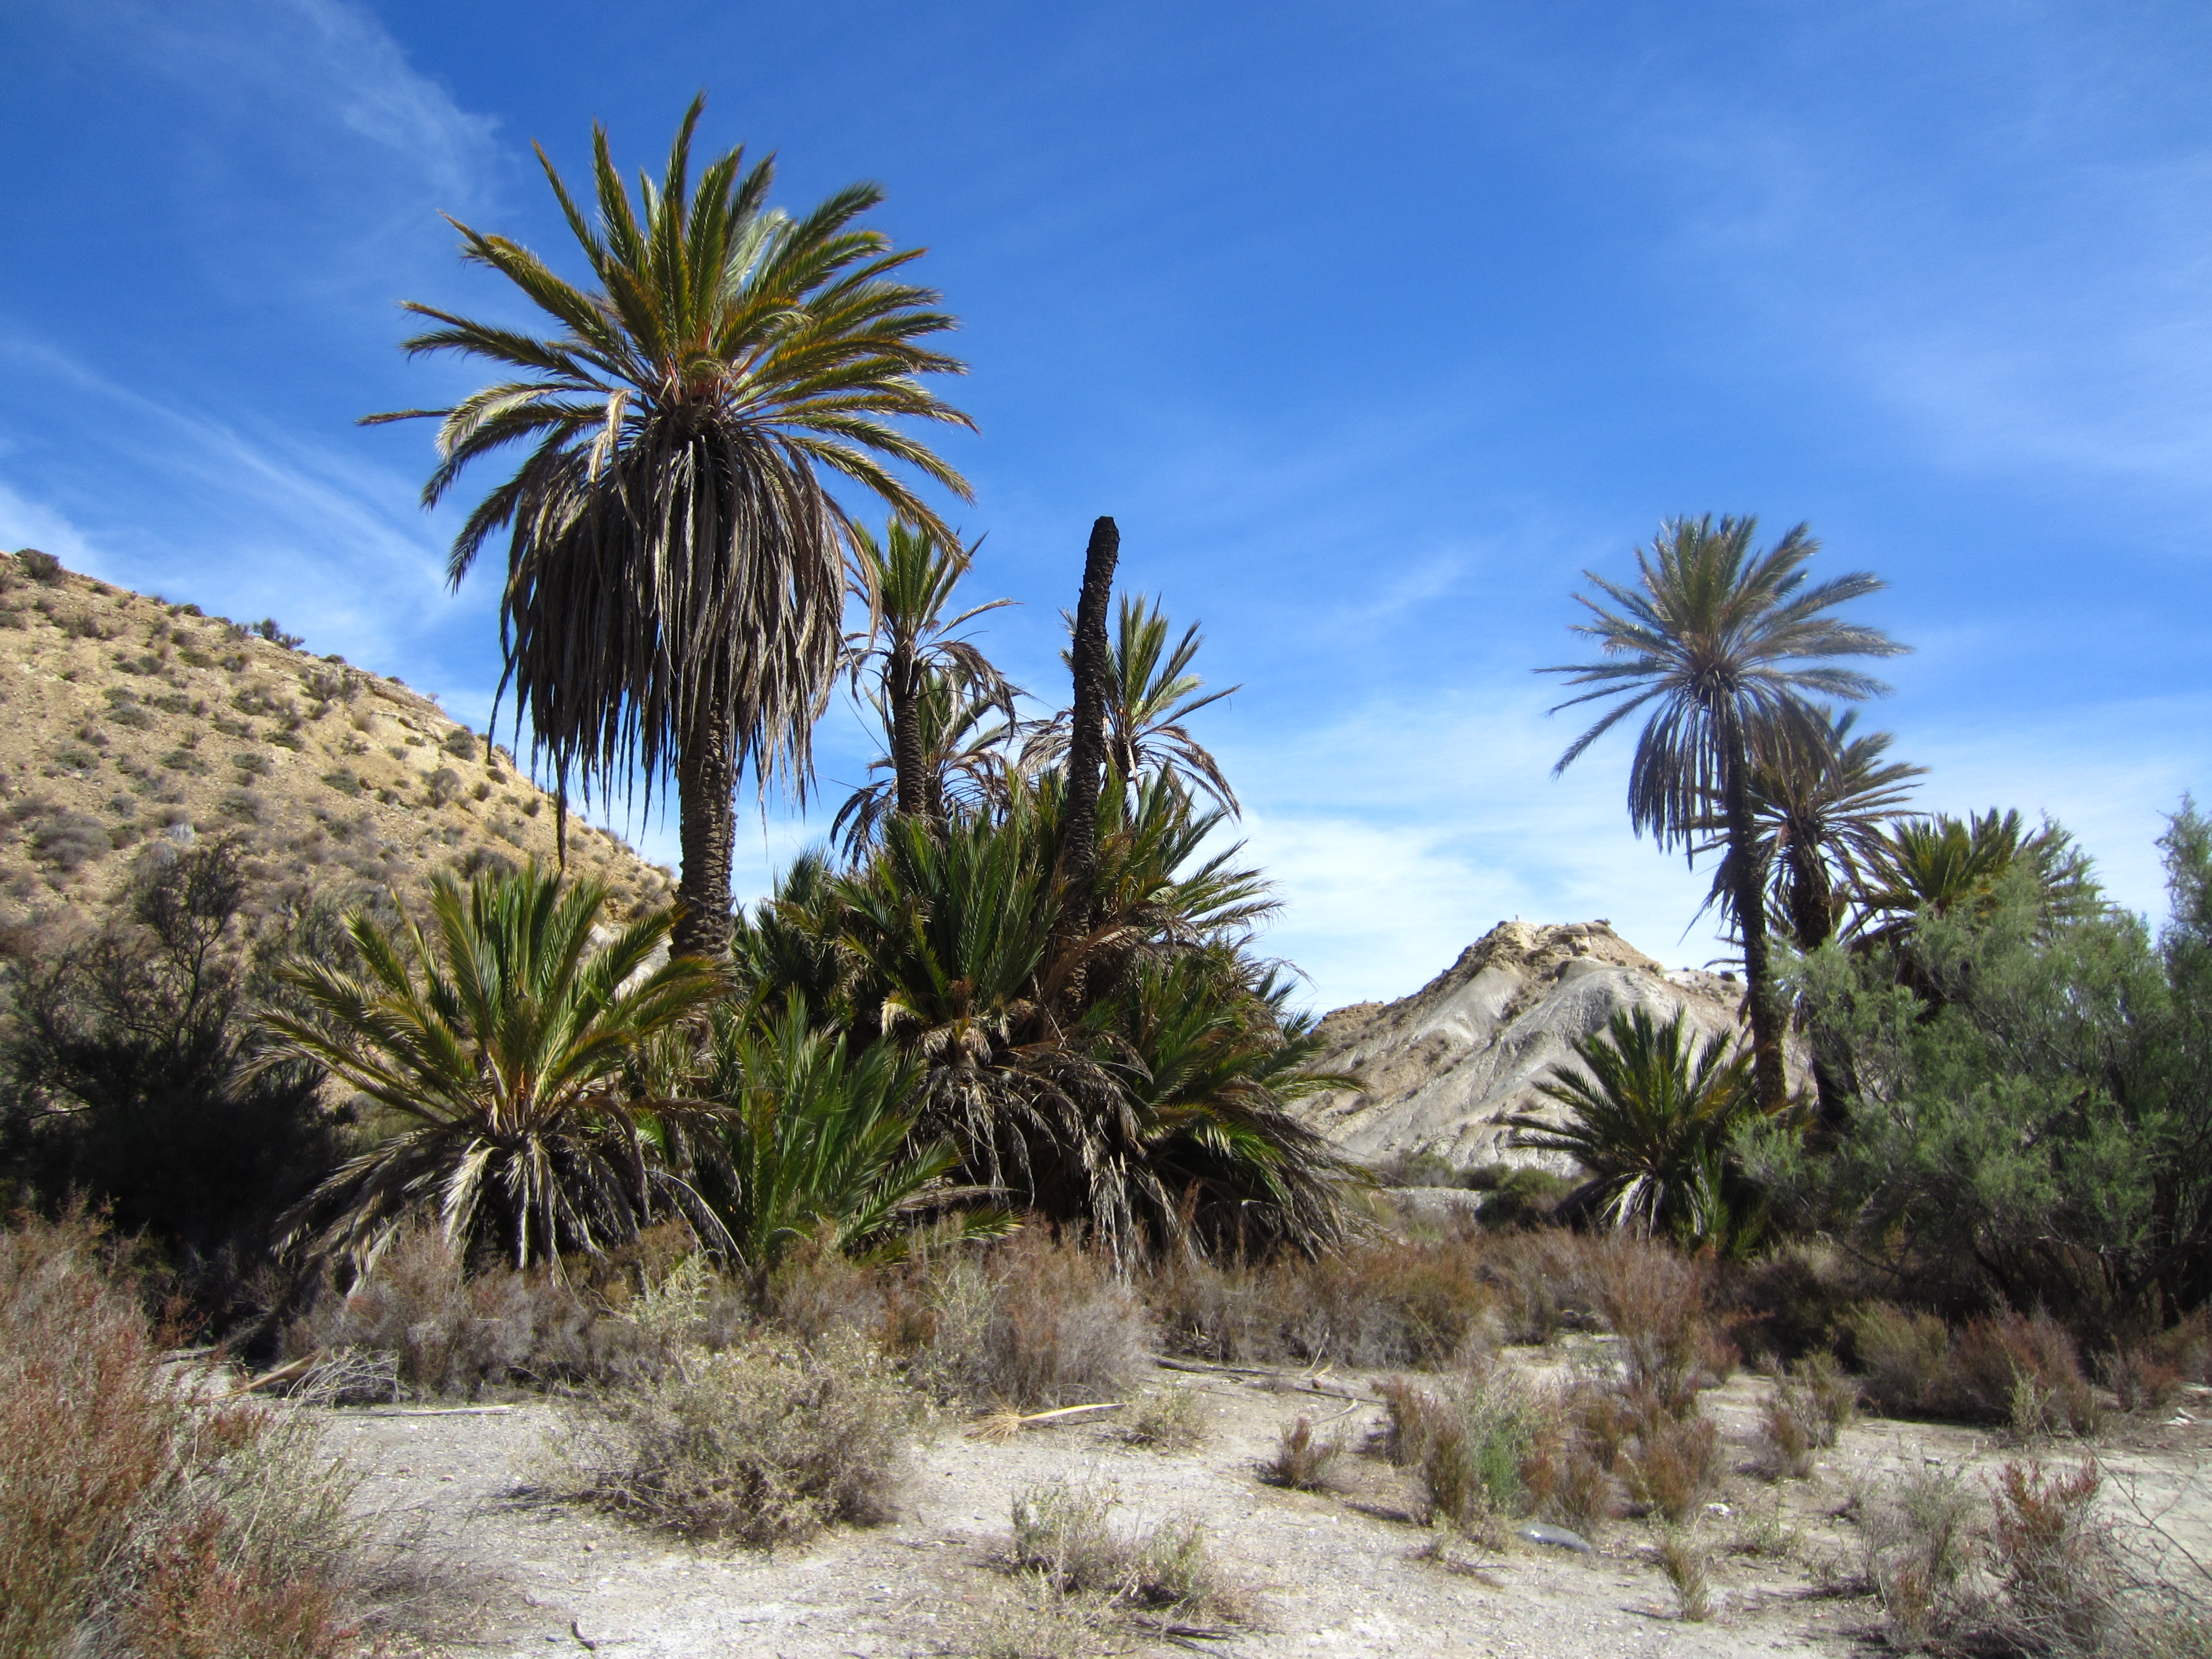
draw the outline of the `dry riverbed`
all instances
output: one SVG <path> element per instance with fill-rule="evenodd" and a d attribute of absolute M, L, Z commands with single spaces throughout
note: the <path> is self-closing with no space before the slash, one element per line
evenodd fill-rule
<path fill-rule="evenodd" d="M 327 1411 L 329 1443 L 364 1471 L 363 1502 L 420 1531 L 420 1547 L 474 1590 L 481 1612 L 455 1654 L 515 1656 L 594 1651 L 623 1659 L 697 1659 L 725 1655 L 812 1658 L 1206 1650 L 1243 1656 L 1478 1655 L 1592 1659 L 1660 1654 L 1846 1653 L 1866 1637 L 1876 1617 L 1872 1603 L 1824 1594 L 1820 1562 L 1849 1558 L 1853 1528 L 1839 1516 L 1856 1480 L 1929 1463 L 1978 1470 L 2016 1454 L 1964 1430 L 1875 1421 L 1859 1423 L 1808 1480 L 1770 1485 L 1751 1474 L 1759 1382 L 1745 1376 L 1705 1397 L 1735 1470 L 1696 1529 L 1711 1552 L 1715 1615 L 1704 1624 L 1683 1621 L 1641 1524 L 1615 1523 L 1589 1557 L 1522 1541 L 1494 1550 L 1414 1526 L 1403 1479 L 1381 1460 L 1349 1452 L 1334 1465 L 1337 1490 L 1309 1494 L 1265 1486 L 1255 1473 L 1283 1426 L 1302 1414 L 1356 1446 L 1382 1419 L 1377 1407 L 1285 1389 L 1278 1380 L 1158 1370 L 1150 1386 L 1198 1391 L 1207 1435 L 1196 1451 L 1166 1454 L 1128 1445 L 1106 1416 L 989 1441 L 949 1420 L 921 1437 L 892 1523 L 834 1534 L 771 1556 L 688 1544 L 538 1496 L 559 1407 L 539 1401 L 447 1415 L 379 1408 Z M 1012 1501 L 1024 1486 L 1065 1479 L 1111 1492 L 1119 1526 L 1193 1516 L 1250 1604 L 1249 1620 L 1231 1633 L 1151 1632 L 1122 1623 L 1085 1623 L 1005 1565 Z M 2204 1492 L 2192 1483 L 2212 1434 L 2185 1409 L 2155 1425 L 2136 1425 L 2098 1448 L 2110 1471 L 2204 1554 Z M 1368 1379 L 1329 1377 L 1323 1385 L 1364 1392 Z M 1788 1553 L 1748 1553 L 1785 1533 Z"/>

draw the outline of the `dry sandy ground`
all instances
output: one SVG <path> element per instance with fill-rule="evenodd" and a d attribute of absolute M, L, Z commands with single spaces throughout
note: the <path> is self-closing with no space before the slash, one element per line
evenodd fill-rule
<path fill-rule="evenodd" d="M 1297 1494 L 1262 1485 L 1254 1470 L 1282 1425 L 1304 1413 L 1358 1437 L 1381 1413 L 1249 1380 L 1160 1371 L 1155 1384 L 1201 1391 L 1209 1434 L 1198 1451 L 1167 1455 L 1127 1445 L 1105 1426 L 1033 1429 L 1009 1444 L 977 1439 L 949 1423 L 918 1444 L 897 1520 L 879 1528 L 841 1532 L 772 1558 L 678 1543 L 614 1519 L 532 1499 L 556 1407 L 532 1401 L 491 1414 L 404 1415 L 386 1408 L 329 1412 L 330 1441 L 366 1471 L 368 1501 L 425 1527 L 424 1548 L 482 1579 L 483 1617 L 456 1655 L 538 1656 L 592 1650 L 622 1659 L 697 1659 L 726 1655 L 799 1659 L 974 1654 L 1020 1633 L 1059 1635 L 1060 1653 L 1175 1651 L 1155 1638 L 1077 1627 L 1027 1609 L 1024 1586 L 1000 1565 L 1012 1496 L 1028 1483 L 1068 1478 L 1109 1487 L 1126 1526 L 1194 1516 L 1237 1579 L 1252 1592 L 1254 1617 L 1234 1636 L 1183 1644 L 1237 1656 L 1510 1655 L 1607 1659 L 1613 1656 L 1848 1653 L 1863 1639 L 1874 1619 L 1870 1604 L 1822 1596 L 1804 1562 L 1849 1547 L 1850 1527 L 1834 1517 L 1856 1471 L 1921 1462 L 1985 1463 L 2006 1455 L 1970 1432 L 1919 1425 L 1863 1422 L 1811 1481 L 1769 1486 L 1740 1468 L 1699 1529 L 1713 1547 L 1717 1616 L 1706 1625 L 1680 1621 L 1641 1525 L 1617 1523 L 1589 1558 L 1522 1542 L 1502 1553 L 1455 1542 L 1448 1565 L 1418 1557 L 1429 1535 L 1393 1514 L 1407 1501 L 1395 1475 L 1377 1459 L 1347 1455 L 1340 1492 Z M 2185 1483 L 2202 1459 L 2212 1431 L 2178 1422 L 2100 1449 L 2109 1467 L 2142 1481 L 2152 1499 Z M 1737 1466 L 1749 1464 L 1759 1382 L 1743 1377 L 1706 1398 Z M 1801 1539 L 1796 1561 L 1732 1553 L 1758 1507 L 1777 1504 Z"/>

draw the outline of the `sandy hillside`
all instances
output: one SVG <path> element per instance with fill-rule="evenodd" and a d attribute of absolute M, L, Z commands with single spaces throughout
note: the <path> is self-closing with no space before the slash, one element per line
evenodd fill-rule
<path fill-rule="evenodd" d="M 212 836 L 239 836 L 262 904 L 361 886 L 410 888 L 436 869 L 473 870 L 491 860 L 555 860 L 554 799 L 426 697 L 335 658 L 318 658 L 231 622 L 19 557 L 0 555 L 0 917 L 98 914 L 149 850 Z M 568 867 L 610 884 L 620 914 L 664 902 L 673 887 L 670 872 L 646 864 L 623 842 L 570 817 Z"/>
<path fill-rule="evenodd" d="M 1730 976 L 1691 969 L 1669 970 L 1615 933 L 1607 921 L 1543 925 L 1501 921 L 1422 989 L 1395 1002 L 1358 1004 L 1333 1011 L 1320 1024 L 1326 1047 L 1316 1066 L 1360 1079 L 1362 1089 L 1314 1097 L 1299 1106 L 1301 1116 L 1355 1157 L 1368 1162 L 1425 1153 L 1463 1170 L 1493 1163 L 1536 1161 L 1535 1155 L 1512 1151 L 1500 1120 L 1517 1111 L 1554 1116 L 1559 1110 L 1535 1086 L 1571 1056 L 1571 1044 L 1601 1030 L 1616 1012 L 1642 1007 L 1662 1022 L 1681 1011 L 1709 1037 L 1735 1033 L 1742 988 Z"/>

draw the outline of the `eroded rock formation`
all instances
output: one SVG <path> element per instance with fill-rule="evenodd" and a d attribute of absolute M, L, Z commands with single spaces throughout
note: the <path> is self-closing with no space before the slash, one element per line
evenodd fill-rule
<path fill-rule="evenodd" d="M 1501 922 L 1423 989 L 1395 1002 L 1356 1004 L 1328 1013 L 1320 1028 L 1328 1044 L 1319 1066 L 1358 1076 L 1364 1089 L 1313 1098 L 1301 1114 L 1355 1158 L 1371 1163 L 1425 1152 L 1464 1170 L 1487 1164 L 1545 1161 L 1508 1146 L 1502 1118 L 1523 1110 L 1555 1117 L 1558 1110 L 1535 1087 L 1560 1060 L 1571 1060 L 1571 1043 L 1602 1028 L 1616 1011 L 1643 1006 L 1664 1020 L 1681 1008 L 1709 1035 L 1734 1033 L 1743 988 L 1734 977 L 1696 969 L 1669 970 L 1629 944 L 1601 921 L 1556 925 Z"/>

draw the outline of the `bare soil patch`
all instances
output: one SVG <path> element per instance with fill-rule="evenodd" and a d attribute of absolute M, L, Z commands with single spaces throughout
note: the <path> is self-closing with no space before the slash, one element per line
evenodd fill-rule
<path fill-rule="evenodd" d="M 1601 1531 L 1590 1557 L 1517 1540 L 1500 1550 L 1411 1523 L 1419 1502 L 1397 1470 L 1354 1450 L 1335 1460 L 1319 1492 L 1265 1484 L 1259 1472 L 1298 1416 L 1358 1445 L 1382 1419 L 1376 1407 L 1284 1387 L 1276 1378 L 1159 1370 L 1146 1387 L 1191 1394 L 1206 1437 L 1195 1450 L 1164 1451 L 1132 1443 L 1112 1413 L 1030 1428 L 1004 1442 L 972 1434 L 965 1419 L 947 1419 L 920 1439 L 894 1521 L 772 1554 L 701 1547 L 538 1496 L 559 1407 L 535 1399 L 494 1410 L 416 1415 L 386 1408 L 327 1411 L 327 1440 L 368 1473 L 367 1500 L 417 1519 L 425 1550 L 490 1586 L 482 1629 L 454 1653 L 513 1655 L 592 1650 L 640 1659 L 732 1653 L 805 1659 L 844 1656 L 1210 1651 L 1249 1655 L 1530 1655 L 1575 1659 L 1653 1654 L 1845 1653 L 1862 1648 L 1878 1620 L 1871 1602 L 1826 1594 L 1820 1563 L 1844 1560 L 1856 1546 L 1846 1510 L 1856 1484 L 1905 1467 L 1963 1467 L 1975 1476 L 2021 1453 L 1987 1435 L 1942 1425 L 1864 1419 L 1818 1459 L 1810 1479 L 1769 1483 L 1753 1472 L 1764 1382 L 1744 1376 L 1705 1396 L 1730 1471 L 1692 1534 L 1709 1552 L 1711 1620 L 1682 1620 L 1650 1527 L 1620 1521 Z M 1248 1595 L 1251 1622 L 1226 1634 L 1170 1636 L 1119 1621 L 1079 1624 L 1007 1566 L 1011 1506 L 1018 1492 L 1059 1480 L 1109 1492 L 1117 1523 L 1135 1529 L 1182 1517 L 1200 1521 L 1221 1563 Z M 2199 1469 L 2212 1435 L 2187 1407 L 2154 1424 L 2134 1422 L 2097 1444 L 2117 1487 L 2131 1487 L 2200 1553 L 2212 1537 Z M 1368 1395 L 1375 1377 L 1330 1375 L 1321 1386 Z M 2063 1441 L 2042 1450 L 2056 1464 L 2079 1449 Z M 1747 1553 L 1788 1539 L 1788 1553 Z"/>

